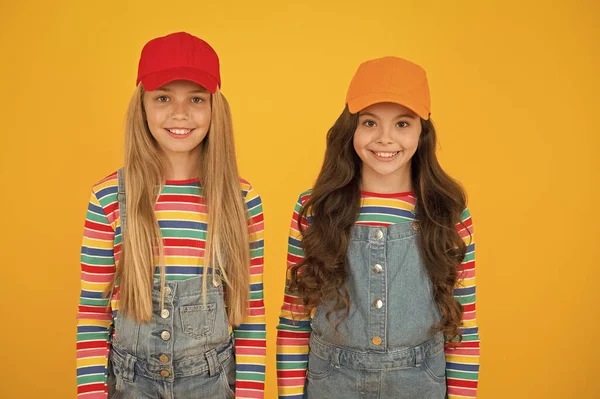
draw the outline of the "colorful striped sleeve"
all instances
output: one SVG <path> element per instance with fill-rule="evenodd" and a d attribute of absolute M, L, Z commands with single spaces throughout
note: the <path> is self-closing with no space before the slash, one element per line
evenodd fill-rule
<path fill-rule="evenodd" d="M 476 398 L 478 382 L 480 347 L 480 341 L 476 319 L 475 247 L 472 223 L 470 212 L 467 208 L 462 215 L 462 222 L 457 227 L 461 236 L 467 245 L 467 253 L 461 265 L 461 273 L 453 294 L 464 307 L 463 322 L 461 329 L 462 341 L 456 348 L 446 348 L 446 367 L 448 394 L 448 399 L 471 398 Z"/>
<path fill-rule="evenodd" d="M 116 191 L 108 181 L 100 183 L 93 189 L 87 210 L 81 252 L 81 293 L 77 316 L 77 386 L 78 398 L 93 399 L 105 399 L 108 393 L 106 384 L 108 357 L 110 347 L 109 338 L 113 325 L 113 318 L 109 300 L 102 298 L 103 293 L 114 275 L 115 270 L 114 247 L 114 238 L 115 232 L 107 217 L 105 209 L 101 204 L 102 197 L 116 195 Z"/>
<path fill-rule="evenodd" d="M 262 201 L 257 192 L 246 182 L 242 180 L 242 188 L 246 193 L 245 200 L 249 215 L 249 236 L 251 256 L 250 276 L 251 280 L 249 308 L 249 313 L 244 323 L 233 329 L 236 358 L 236 398 L 260 399 L 264 398 L 266 359 L 266 323 L 263 287 L 264 251 L 264 223 Z"/>
<path fill-rule="evenodd" d="M 305 314 L 303 306 L 298 303 L 298 296 L 289 290 L 290 274 L 290 268 L 303 260 L 304 256 L 302 248 L 301 237 L 298 226 L 298 215 L 302 205 L 308 198 L 310 191 L 301 194 L 295 207 L 292 219 L 288 241 L 286 284 L 283 303 L 280 314 L 280 319 L 277 329 L 277 344 L 276 355 L 278 390 L 279 398 L 298 399 L 303 399 L 308 359 L 309 340 L 312 329 L 310 323 L 312 318 Z M 301 223 L 305 230 L 308 226 L 308 220 L 303 219 Z"/>

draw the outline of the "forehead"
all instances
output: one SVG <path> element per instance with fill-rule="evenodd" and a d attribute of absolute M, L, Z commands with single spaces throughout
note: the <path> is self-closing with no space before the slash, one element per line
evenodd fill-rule
<path fill-rule="evenodd" d="M 163 91 L 178 91 L 199 92 L 208 92 L 208 90 L 202 86 L 194 82 L 186 80 L 177 80 L 168 83 L 164 85 L 157 89 Z"/>
<path fill-rule="evenodd" d="M 381 115 L 394 114 L 393 116 L 405 114 L 411 115 L 415 115 L 413 111 L 406 107 L 402 105 L 396 103 L 388 102 L 384 102 L 373 104 L 367 107 L 360 111 L 360 114 L 368 113 L 376 115 Z"/>

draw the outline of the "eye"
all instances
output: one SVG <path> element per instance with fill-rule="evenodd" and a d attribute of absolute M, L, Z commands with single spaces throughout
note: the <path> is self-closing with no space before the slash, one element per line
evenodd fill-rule
<path fill-rule="evenodd" d="M 191 99 L 192 103 L 198 104 L 204 101 L 204 99 L 200 97 L 194 97 Z"/>
<path fill-rule="evenodd" d="M 159 102 L 168 102 L 169 100 L 169 98 L 167 96 L 163 95 L 159 96 L 155 99 Z"/>
<path fill-rule="evenodd" d="M 375 127 L 376 125 L 376 123 L 372 120 L 365 120 L 363 123 L 364 126 L 371 127 Z"/>
<path fill-rule="evenodd" d="M 409 123 L 405 121 L 401 121 L 397 123 L 397 126 L 401 128 L 404 128 L 409 126 Z"/>

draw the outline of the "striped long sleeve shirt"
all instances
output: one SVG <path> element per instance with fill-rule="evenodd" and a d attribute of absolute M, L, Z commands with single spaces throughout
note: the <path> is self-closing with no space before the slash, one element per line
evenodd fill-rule
<path fill-rule="evenodd" d="M 303 399 L 308 359 L 311 317 L 305 314 L 296 294 L 289 290 L 290 268 L 304 259 L 301 238 L 298 227 L 298 213 L 310 196 L 310 190 L 300 195 L 293 214 L 288 243 L 286 287 L 277 330 L 277 374 L 279 398 L 296 399 Z M 475 316 L 475 264 L 473 231 L 470 213 L 467 208 L 462 215 L 462 222 L 457 225 L 458 232 L 467 245 L 467 253 L 460 267 L 459 279 L 454 290 L 454 297 L 463 305 L 464 311 L 461 328 L 462 342 L 454 349 L 446 348 L 446 374 L 448 394 L 448 399 L 475 398 L 477 389 L 479 366 L 479 336 Z M 387 226 L 398 223 L 411 223 L 415 220 L 413 212 L 416 201 L 413 193 L 381 194 L 362 192 L 361 197 L 361 206 L 357 224 L 373 226 Z M 301 221 L 303 228 L 307 227 L 311 220 L 311 216 Z"/>
<path fill-rule="evenodd" d="M 86 216 L 81 253 L 81 294 L 77 317 L 77 383 L 78 397 L 88 399 L 107 399 L 107 369 L 111 338 L 114 331 L 114 321 L 118 314 L 119 305 L 117 295 L 103 300 L 103 293 L 114 275 L 120 254 L 122 238 L 117 196 L 118 188 L 117 174 L 113 173 L 93 186 Z M 248 210 L 251 264 L 250 298 L 248 315 L 244 323 L 232 330 L 235 344 L 236 364 L 236 398 L 264 398 L 264 390 L 266 355 L 266 325 L 263 295 L 264 229 L 262 202 L 260 197 L 247 181 L 240 179 L 241 192 Z M 203 273 L 204 253 L 208 217 L 201 187 L 197 179 L 166 182 L 155 206 L 155 210 L 164 243 L 166 280 L 187 280 Z M 158 267 L 154 278 L 160 276 Z"/>

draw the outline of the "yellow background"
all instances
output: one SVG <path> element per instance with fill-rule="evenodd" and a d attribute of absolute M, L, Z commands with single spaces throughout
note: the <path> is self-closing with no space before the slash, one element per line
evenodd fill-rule
<path fill-rule="evenodd" d="M 146 40 L 182 29 L 206 39 L 220 53 L 224 91 L 232 106 L 241 172 L 263 196 L 266 225 L 266 294 L 268 318 L 267 398 L 275 398 L 275 328 L 283 292 L 287 230 L 297 193 L 311 186 L 323 158 L 325 133 L 343 109 L 345 90 L 360 61 L 391 54 L 411 59 L 427 68 L 432 92 L 434 118 L 440 135 L 442 165 L 467 187 L 477 235 L 478 315 L 482 344 L 479 398 L 598 398 L 599 346 L 598 298 L 600 218 L 598 140 L 600 8 L 596 0 L 542 2 L 526 1 L 299 1 L 288 4 L 284 1 L 2 1 L 0 8 L 0 104 L 2 304 L 0 398 L 70 398 L 75 396 L 75 320 L 79 291 L 79 248 L 89 192 L 92 184 L 121 166 L 124 113 L 133 90 L 139 52 Z"/>

